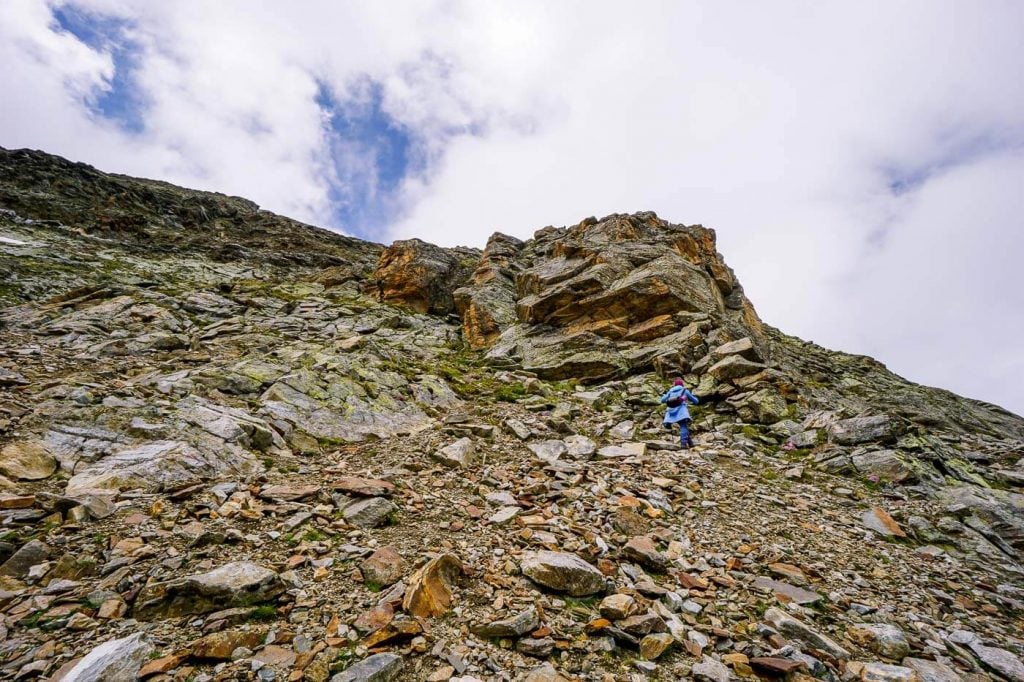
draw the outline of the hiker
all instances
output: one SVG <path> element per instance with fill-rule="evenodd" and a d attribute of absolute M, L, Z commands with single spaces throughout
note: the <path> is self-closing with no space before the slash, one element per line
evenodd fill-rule
<path fill-rule="evenodd" d="M 679 423 L 680 431 L 680 444 L 683 449 L 693 448 L 693 442 L 690 435 L 689 426 L 691 419 L 687 403 L 699 404 L 699 400 L 685 387 L 683 380 L 677 378 L 671 388 L 660 398 L 660 402 L 668 407 L 664 417 L 663 423 L 668 430 L 673 430 L 675 424 Z"/>

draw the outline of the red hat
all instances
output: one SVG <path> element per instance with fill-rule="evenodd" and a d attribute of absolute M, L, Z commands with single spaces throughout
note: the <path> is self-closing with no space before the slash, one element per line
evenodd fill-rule
<path fill-rule="evenodd" d="M 674 382 L 673 386 L 683 386 L 684 384 L 683 380 L 681 378 L 677 378 Z"/>

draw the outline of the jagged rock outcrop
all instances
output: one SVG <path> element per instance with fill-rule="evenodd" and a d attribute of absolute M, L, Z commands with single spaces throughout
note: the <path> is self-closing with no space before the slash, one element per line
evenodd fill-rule
<path fill-rule="evenodd" d="M 489 239 L 478 264 L 467 285 L 454 291 L 454 301 L 463 325 L 463 337 L 473 349 L 487 348 L 509 327 L 517 321 L 516 310 L 515 279 L 520 267 L 516 259 L 523 246 L 523 242 L 513 237 L 496 232 Z"/>
<path fill-rule="evenodd" d="M 470 249 L 446 249 L 429 244 L 418 239 L 397 241 L 382 252 L 374 274 L 379 300 L 399 305 L 420 313 L 446 314 L 455 310 L 454 291 L 465 282 L 479 255 L 478 251 Z"/>

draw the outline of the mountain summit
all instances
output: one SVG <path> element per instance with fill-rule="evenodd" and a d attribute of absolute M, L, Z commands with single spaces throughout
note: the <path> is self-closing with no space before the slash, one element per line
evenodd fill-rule
<path fill-rule="evenodd" d="M 834 352 L 784 334 L 762 321 L 705 226 L 671 224 L 652 213 L 618 214 L 539 230 L 527 241 L 495 233 L 482 251 L 403 240 L 387 247 L 335 234 L 262 210 L 251 201 L 98 171 L 42 152 L 0 150 L 0 493 L 1 679 L 132 680 L 625 680 L 629 679 L 1024 680 L 1024 419 L 998 407 L 906 381 L 870 358 Z M 700 401 L 690 407 L 695 448 L 684 450 L 663 425 L 659 397 L 678 376 Z"/>

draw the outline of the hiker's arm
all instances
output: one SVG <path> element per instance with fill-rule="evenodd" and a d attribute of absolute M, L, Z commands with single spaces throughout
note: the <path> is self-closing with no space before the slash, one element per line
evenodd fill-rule
<path fill-rule="evenodd" d="M 664 404 L 665 403 L 667 402 L 668 398 L 669 392 L 664 393 L 660 398 L 660 403 Z"/>
<path fill-rule="evenodd" d="M 688 390 L 686 392 L 690 400 L 695 404 L 699 404 L 699 399 L 692 393 Z"/>

